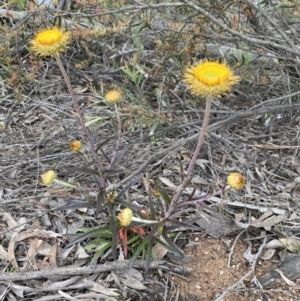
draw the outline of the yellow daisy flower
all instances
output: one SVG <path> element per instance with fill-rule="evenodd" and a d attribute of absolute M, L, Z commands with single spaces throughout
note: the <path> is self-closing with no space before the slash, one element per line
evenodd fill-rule
<path fill-rule="evenodd" d="M 126 208 L 122 210 L 123 211 L 118 214 L 118 217 L 120 224 L 121 227 L 125 227 L 129 225 L 130 225 L 131 222 L 133 218 L 133 213 L 131 209 L 130 208 Z"/>
<path fill-rule="evenodd" d="M 118 90 L 112 90 L 108 91 L 105 95 L 105 98 L 106 102 L 110 104 L 114 104 L 118 103 L 121 99 L 122 95 Z"/>
<path fill-rule="evenodd" d="M 42 184 L 47 186 L 51 185 L 54 181 L 56 177 L 56 173 L 52 170 L 50 170 L 44 173 L 40 176 L 42 181 Z"/>
<path fill-rule="evenodd" d="M 215 98 L 220 97 L 224 93 L 230 91 L 233 84 L 237 83 L 240 79 L 239 76 L 235 76 L 228 66 L 222 63 L 205 61 L 200 61 L 199 65 L 192 67 L 186 69 L 184 76 L 184 80 L 193 94 L 204 97 L 210 97 Z"/>
<path fill-rule="evenodd" d="M 70 149 L 75 152 L 79 152 L 82 148 L 82 143 L 78 140 L 73 140 L 70 144 Z"/>
<path fill-rule="evenodd" d="M 34 39 L 30 41 L 31 45 L 31 49 L 42 56 L 54 56 L 65 50 L 68 43 L 71 37 L 71 35 L 69 32 L 65 32 L 62 30 L 58 28 L 53 28 L 51 29 L 47 29 L 37 33 Z"/>
<path fill-rule="evenodd" d="M 239 190 L 243 188 L 244 188 L 246 181 L 245 177 L 239 173 L 235 172 L 234 173 L 230 173 L 228 177 L 227 176 L 227 181 L 229 186 L 234 189 Z"/>

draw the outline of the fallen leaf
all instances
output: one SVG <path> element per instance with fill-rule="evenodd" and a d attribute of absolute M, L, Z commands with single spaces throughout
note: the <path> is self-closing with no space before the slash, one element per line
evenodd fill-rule
<path fill-rule="evenodd" d="M 168 250 L 168 249 L 163 246 L 162 244 L 156 243 L 153 247 L 152 251 L 155 253 L 156 257 L 156 258 L 161 259 L 167 254 Z"/>
<path fill-rule="evenodd" d="M 9 261 L 10 259 L 8 252 L 4 249 L 2 245 L 0 245 L 0 259 L 4 260 Z"/>
<path fill-rule="evenodd" d="M 159 177 L 160 181 L 164 184 L 170 188 L 176 188 L 176 185 L 173 183 L 167 178 L 163 177 Z"/>
<path fill-rule="evenodd" d="M 279 241 L 291 252 L 296 253 L 298 254 L 300 250 L 300 241 L 294 238 L 279 238 Z"/>
<path fill-rule="evenodd" d="M 134 289 L 139 290 L 145 290 L 148 288 L 145 286 L 139 281 L 133 277 L 128 275 L 124 275 L 125 277 L 126 278 L 120 277 L 122 283 L 127 286 Z"/>
<path fill-rule="evenodd" d="M 275 253 L 276 250 L 274 249 L 269 249 L 268 250 L 267 249 L 261 257 L 259 258 L 263 260 L 268 260 L 272 258 Z"/>
<path fill-rule="evenodd" d="M 144 279 L 144 278 L 141 272 L 140 273 L 137 269 L 133 268 L 129 268 L 131 269 L 126 269 L 121 272 L 122 274 L 131 276 L 140 281 L 143 281 Z"/>
<path fill-rule="evenodd" d="M 107 296 L 118 297 L 120 294 L 116 292 L 117 290 L 118 289 L 111 288 L 107 288 L 103 285 L 99 283 L 93 282 L 93 286 L 90 288 L 88 289 L 102 294 L 103 294 Z"/>
<path fill-rule="evenodd" d="M 75 257 L 77 256 L 78 259 L 86 258 L 90 257 L 85 251 L 83 247 L 79 244 L 77 246 L 76 254 L 75 252 Z"/>
<path fill-rule="evenodd" d="M 265 230 L 270 231 L 272 226 L 273 226 L 281 222 L 285 217 L 284 215 L 273 215 L 273 212 L 270 210 L 268 210 L 259 218 L 254 221 L 253 221 L 249 224 L 254 227 L 263 227 Z"/>
<path fill-rule="evenodd" d="M 273 240 L 267 243 L 265 247 L 265 249 L 272 248 L 284 248 L 284 244 L 277 239 L 273 239 Z"/>
<path fill-rule="evenodd" d="M 300 286 L 299 286 L 292 281 L 287 278 L 283 273 L 283 272 L 278 269 L 273 269 L 278 272 L 282 278 L 288 285 L 294 287 L 292 288 L 300 289 Z"/>

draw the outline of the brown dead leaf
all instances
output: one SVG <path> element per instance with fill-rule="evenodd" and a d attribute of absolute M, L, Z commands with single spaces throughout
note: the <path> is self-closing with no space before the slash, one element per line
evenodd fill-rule
<path fill-rule="evenodd" d="M 142 179 L 144 187 L 146 192 L 148 193 L 150 187 L 150 183 L 148 179 L 149 178 L 143 177 L 143 179 Z"/>
<path fill-rule="evenodd" d="M 48 261 L 38 260 L 37 259 L 36 264 L 37 270 L 44 270 L 51 269 L 53 268 L 51 264 Z"/>
<path fill-rule="evenodd" d="M 5 212 L 1 212 L 1 214 L 3 218 L 6 222 L 9 228 L 13 228 L 18 226 L 18 224 L 10 214 L 11 213 Z"/>
<path fill-rule="evenodd" d="M 19 267 L 15 257 L 15 252 L 14 254 L 15 247 L 15 243 L 16 237 L 19 235 L 15 232 L 13 232 L 12 236 L 9 243 L 8 250 L 9 260 L 11 264 L 16 271 L 19 271 Z"/>
<path fill-rule="evenodd" d="M 157 243 L 153 246 L 153 250 L 156 256 L 156 258 L 160 259 L 165 258 L 163 257 L 167 254 L 168 250 L 168 249 L 165 248 L 165 247 L 158 243 Z"/>
<path fill-rule="evenodd" d="M 254 221 L 253 221 L 249 224 L 254 227 L 262 227 L 266 230 L 268 231 L 271 230 L 271 227 L 279 223 L 284 219 L 284 215 L 273 215 L 273 212 L 270 210 L 268 210 L 259 218 Z"/>
<path fill-rule="evenodd" d="M 31 238 L 29 240 L 29 247 L 26 253 L 27 257 L 27 259 L 23 266 L 20 269 L 21 272 L 24 272 L 32 270 L 37 270 L 36 263 L 36 258 L 37 250 L 42 243 L 42 241 Z"/>
<path fill-rule="evenodd" d="M 51 248 L 50 256 L 49 258 L 49 262 L 52 266 L 53 267 L 57 267 L 57 244 L 55 243 Z"/>
<path fill-rule="evenodd" d="M 0 243 L 0 259 L 4 260 L 9 261 L 10 259 L 8 252 L 4 249 L 2 245 Z"/>
<path fill-rule="evenodd" d="M 239 222 L 243 220 L 245 216 L 246 215 L 242 212 L 243 213 L 236 213 L 235 216 L 235 221 L 238 221 Z"/>

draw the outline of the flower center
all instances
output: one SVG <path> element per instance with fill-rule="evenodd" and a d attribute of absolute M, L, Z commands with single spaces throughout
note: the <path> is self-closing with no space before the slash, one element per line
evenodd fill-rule
<path fill-rule="evenodd" d="M 200 65 L 195 69 L 194 74 L 198 81 L 207 86 L 216 86 L 223 82 L 227 80 L 230 74 L 230 70 L 225 66 L 218 63 L 208 62 L 207 62 Z"/>
<path fill-rule="evenodd" d="M 39 33 L 36 38 L 37 42 L 44 46 L 51 46 L 58 42 L 62 39 L 63 35 L 61 31 L 57 29 L 52 29 Z"/>

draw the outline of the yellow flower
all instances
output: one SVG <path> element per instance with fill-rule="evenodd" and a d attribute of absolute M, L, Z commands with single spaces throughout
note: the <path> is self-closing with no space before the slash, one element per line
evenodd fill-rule
<path fill-rule="evenodd" d="M 131 222 L 133 218 L 133 213 L 131 209 L 130 208 L 126 208 L 124 209 L 123 209 L 121 213 L 118 214 L 118 217 L 121 227 L 125 227 L 129 225 Z"/>
<path fill-rule="evenodd" d="M 242 189 L 245 185 L 246 181 L 245 177 L 239 173 L 233 172 L 235 173 L 230 173 L 228 177 L 227 176 L 227 181 L 230 187 L 235 189 L 238 190 Z"/>
<path fill-rule="evenodd" d="M 112 90 L 108 91 L 105 95 L 105 99 L 107 103 L 108 102 L 110 104 L 114 104 L 118 103 L 121 99 L 122 95 L 121 94 L 118 90 Z"/>
<path fill-rule="evenodd" d="M 70 144 L 70 146 L 71 150 L 75 152 L 79 152 L 82 148 L 82 143 L 78 140 L 73 140 Z"/>
<path fill-rule="evenodd" d="M 226 64 L 218 63 L 219 62 L 200 61 L 200 63 L 196 66 L 188 68 L 185 72 L 184 76 L 184 80 L 193 94 L 204 97 L 213 97 L 211 98 L 220 97 L 224 93 L 231 90 L 231 86 L 239 81 L 239 76 L 235 76 L 232 71 L 228 68 Z"/>
<path fill-rule="evenodd" d="M 50 170 L 46 172 L 41 175 L 42 184 L 47 185 L 45 186 L 51 185 L 54 181 L 56 177 L 56 173 L 52 170 Z"/>
<path fill-rule="evenodd" d="M 58 28 L 54 28 L 50 29 L 47 29 L 38 33 L 37 34 L 34 39 L 30 41 L 31 45 L 31 49 L 42 56 L 53 56 L 57 55 L 61 52 L 64 51 L 71 37 L 71 35 L 69 32 L 65 32 Z"/>

